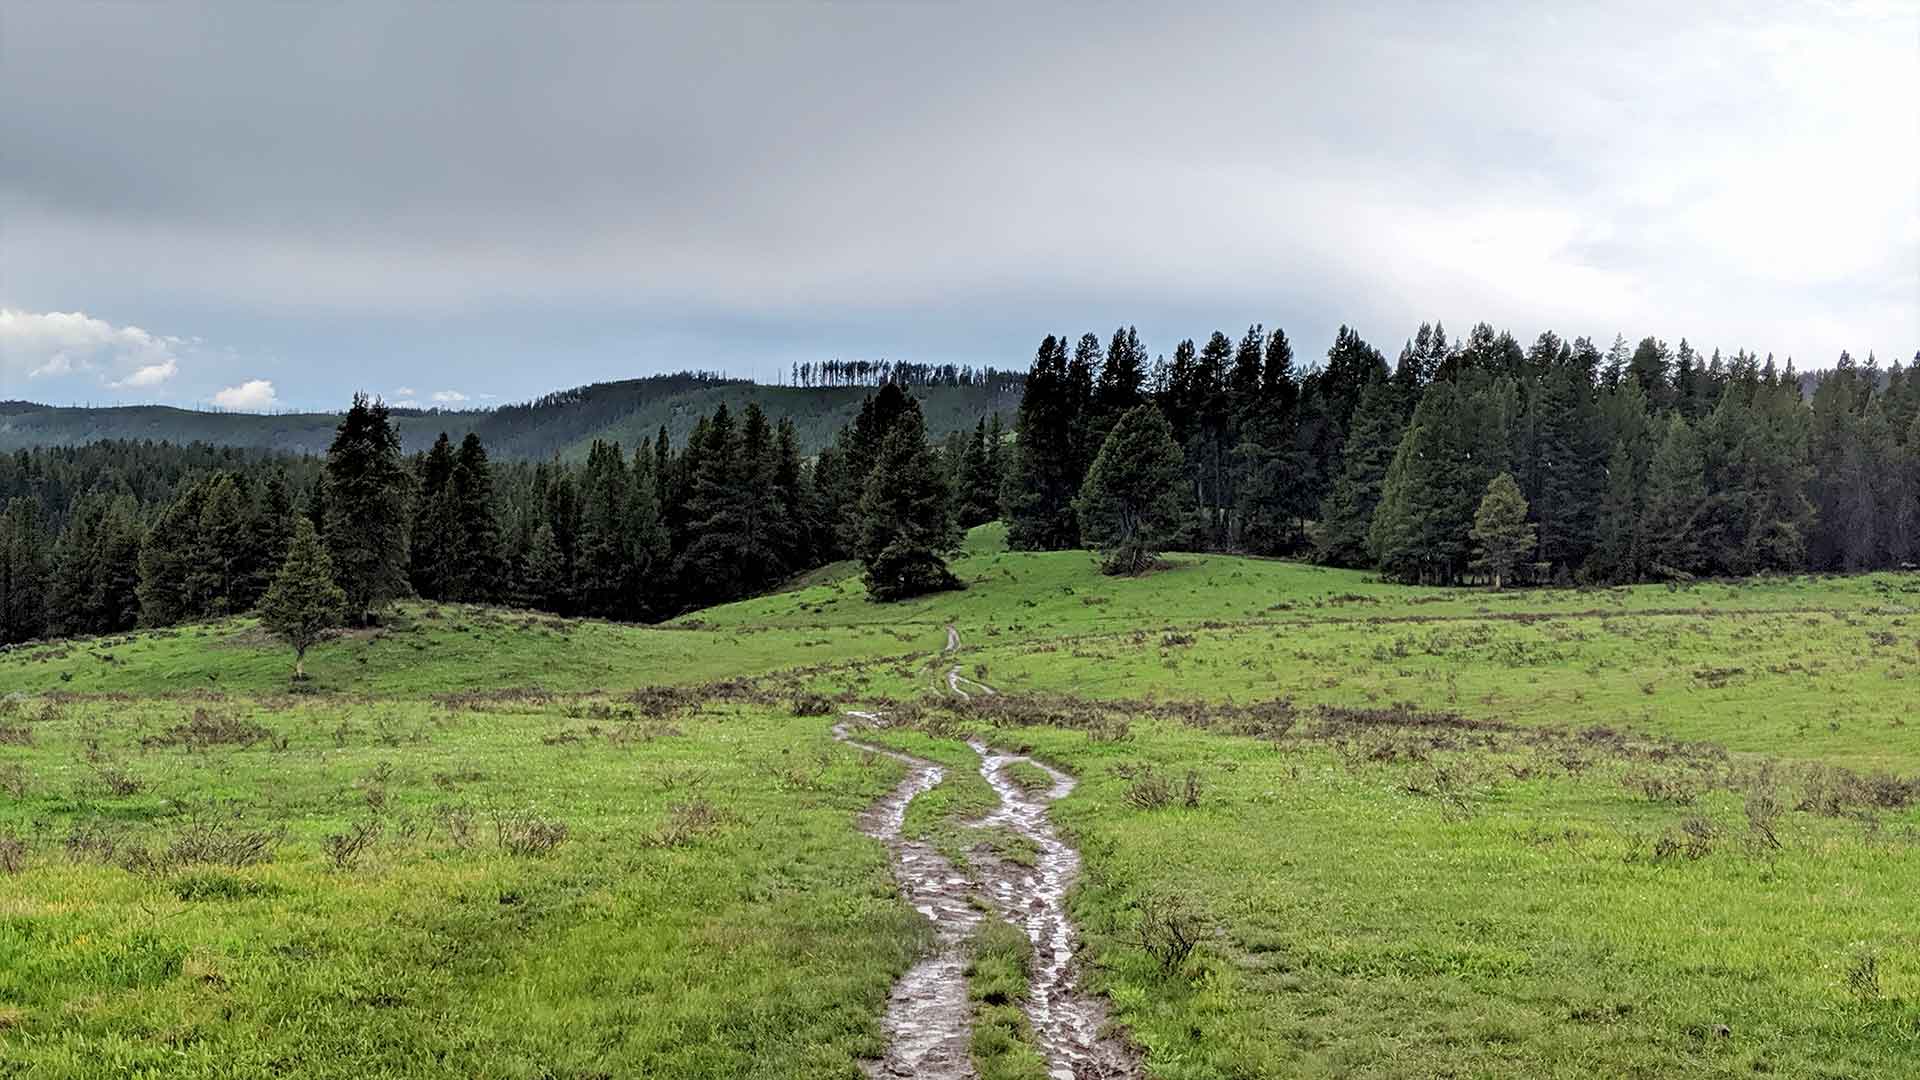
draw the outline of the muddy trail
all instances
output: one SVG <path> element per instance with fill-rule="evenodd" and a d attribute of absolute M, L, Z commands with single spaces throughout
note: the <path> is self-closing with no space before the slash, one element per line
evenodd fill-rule
<path fill-rule="evenodd" d="M 944 780 L 944 766 L 858 739 L 847 721 L 835 726 L 834 736 L 853 746 L 899 760 L 910 770 L 903 782 L 861 817 L 860 828 L 887 845 L 902 894 L 936 926 L 935 952 L 915 964 L 894 987 L 883 1023 L 890 1045 L 885 1057 L 868 1065 L 870 1077 L 907 1076 L 957 1080 L 975 1077 L 970 1058 L 971 1010 L 966 991 L 967 940 L 981 920 L 981 902 L 1024 931 L 1033 947 L 1026 1012 L 1052 1080 L 1106 1080 L 1139 1075 L 1138 1055 L 1125 1040 L 1106 1033 L 1107 1008 L 1103 1000 L 1080 992 L 1075 985 L 1075 933 L 1064 900 L 1080 870 L 1080 854 L 1062 839 L 1047 815 L 1047 805 L 1073 791 L 1073 777 L 1024 755 L 1001 752 L 974 738 L 967 743 L 980 758 L 980 772 L 998 798 L 998 806 L 971 826 L 1004 828 L 1030 841 L 1037 855 L 1031 868 L 992 858 L 976 859 L 978 879 L 964 874 L 926 844 L 902 836 L 906 805 Z M 958 663 L 945 669 L 946 688 L 958 697 L 996 693 L 992 687 L 960 675 Z M 1044 771 L 1053 781 L 1046 790 L 1028 790 L 1009 776 L 1008 767 L 1020 761 Z M 943 654 L 950 657 L 962 647 L 958 631 L 949 625 Z M 885 724 L 878 714 L 850 712 L 848 720 L 870 725 Z"/>

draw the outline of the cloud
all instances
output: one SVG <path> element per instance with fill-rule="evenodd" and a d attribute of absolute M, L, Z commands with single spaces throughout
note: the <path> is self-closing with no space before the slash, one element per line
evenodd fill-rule
<path fill-rule="evenodd" d="M 411 398 L 417 395 L 418 391 L 411 387 L 400 387 L 393 391 L 396 396 L 403 398 Z"/>
<path fill-rule="evenodd" d="M 174 359 L 169 358 L 160 363 L 144 365 L 139 368 L 123 379 L 107 384 L 113 388 L 154 386 L 165 381 L 178 373 L 178 365 Z"/>
<path fill-rule="evenodd" d="M 414 381 L 490 385 L 514 396 L 567 384 L 598 354 L 606 365 L 765 367 L 779 350 L 1025 365 L 1040 335 L 1138 322 L 1152 347 L 1258 318 L 1321 347 L 1347 321 L 1389 350 L 1423 318 L 1611 338 L 1614 330 L 1831 360 L 1842 347 L 1910 355 L 1920 336 L 1920 102 L 1910 75 L 1920 21 L 1911 2 L 1705 5 L 1425 5 L 1130 6 L 1123 18 L 1089 4 L 999 5 L 993 18 L 944 5 L 571 5 L 564 21 L 533 5 L 472 4 L 454 21 L 428 7 L 230 4 L 156 14 L 143 5 L 14 5 L 0 50 L 0 139 L 11 151 L 0 184 L 0 278 L 13 305 L 150 311 L 174 303 L 222 340 L 263 340 L 289 358 L 283 393 L 333 399 L 354 385 L 387 386 L 399 355 Z M 47 353 L 7 371 L 63 371 L 75 358 Z M 925 41 L 970 58 L 965 66 L 925 64 Z M 695 351 L 625 349 L 673 336 Z M 264 368 L 213 375 L 209 388 Z"/>
<path fill-rule="evenodd" d="M 0 308 L 0 374 L 24 374 L 29 380 L 90 376 L 100 385 L 111 389 L 156 387 L 180 373 L 179 352 L 194 343 L 184 338 L 154 335 L 138 326 L 119 326 L 81 312 L 35 312 Z"/>
<path fill-rule="evenodd" d="M 434 392 L 431 396 L 433 401 L 440 403 L 459 403 L 469 400 L 468 395 L 456 390 L 442 390 Z"/>
<path fill-rule="evenodd" d="M 390 403 L 392 407 L 397 408 L 417 409 L 422 407 L 420 401 L 414 398 L 404 398 Z"/>
<path fill-rule="evenodd" d="M 271 381 L 263 379 L 251 379 L 238 385 L 223 388 L 213 396 L 214 403 L 225 408 L 249 411 L 262 411 L 275 407 L 278 401 L 274 385 Z"/>

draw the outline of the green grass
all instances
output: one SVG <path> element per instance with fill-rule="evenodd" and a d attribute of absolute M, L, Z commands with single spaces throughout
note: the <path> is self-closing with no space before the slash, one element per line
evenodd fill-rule
<path fill-rule="evenodd" d="M 882 852 L 850 828 L 851 817 L 899 778 L 889 760 L 866 762 L 829 738 L 821 724 L 746 705 L 634 721 L 613 702 L 508 701 L 453 709 L 414 703 L 75 703 L 14 708 L 4 722 L 31 730 L 31 746 L 0 746 L 0 768 L 24 766 L 25 793 L 0 799 L 0 833 L 32 838 L 28 866 L 0 885 L 0 1075 L 252 1077 L 295 1069 L 302 1076 L 856 1076 L 854 1056 L 881 1049 L 878 1015 L 890 985 L 925 941 L 924 923 L 895 897 Z M 165 747 L 152 743 L 198 708 L 252 719 L 276 737 L 247 746 Z M 221 837 L 268 833 L 271 860 L 238 867 L 164 855 L 198 821 Z M 504 852 L 495 829 L 526 814 L 566 824 L 567 839 L 544 857 Z M 345 868 L 325 855 L 326 839 L 371 822 L 379 839 Z M 87 756 L 143 785 L 133 794 L 109 794 Z M 713 807 L 714 821 L 682 809 L 690 803 Z"/>
<path fill-rule="evenodd" d="M 1042 726 L 992 730 L 1081 775 L 1083 784 L 1057 811 L 1086 856 L 1086 879 L 1072 906 L 1089 940 L 1093 984 L 1112 996 L 1117 1017 L 1145 1047 L 1156 1078 L 1364 1076 L 1899 1076 L 1912 1069 L 1920 1025 L 1920 814 L 1910 809 L 1857 819 L 1786 810 L 1777 828 L 1780 850 L 1755 834 L 1744 810 L 1750 763 L 1645 764 L 1590 750 L 1582 773 L 1572 776 L 1519 735 L 1499 735 L 1497 750 L 1463 736 L 1461 749 L 1420 750 L 1426 761 L 1375 760 L 1390 747 L 1418 750 L 1423 737 L 1387 729 L 1344 746 L 1330 736 L 1259 740 L 1136 718 L 1125 742 Z M 1162 971 L 1138 942 L 1141 902 L 1172 896 L 1200 919 L 1199 948 L 1175 972 Z M 1201 806 L 1146 810 L 1128 802 L 1129 778 L 1145 766 L 1176 778 L 1191 769 L 1202 777 Z M 1637 786 L 1642 775 L 1697 787 L 1689 806 L 1653 801 Z M 1849 986 L 1848 970 L 1867 955 L 1877 959 L 1881 997 L 1869 1001 Z M 1704 850 L 1685 847 L 1689 818 L 1705 825 Z M 1791 807 L 1805 788 L 1782 773 L 1780 796 Z M 1737 768 L 1742 776 L 1712 781 L 1700 770 Z"/>
<path fill-rule="evenodd" d="M 885 607 L 868 603 L 848 567 L 656 628 L 447 605 L 407 605 L 381 629 L 342 636 L 309 654 L 313 683 L 288 694 L 290 655 L 246 619 L 0 653 L 0 921 L 0 1077 L 489 1076 L 858 1077 L 857 1059 L 878 1052 L 887 988 L 931 939 L 925 922 L 895 897 L 883 848 L 856 831 L 856 815 L 900 779 L 898 765 L 831 740 L 832 715 L 792 716 L 797 698 L 882 710 L 902 723 L 875 737 L 949 766 L 945 782 L 910 805 L 905 828 L 964 866 L 983 855 L 1031 861 L 1024 841 L 969 825 L 994 804 L 963 734 L 1034 752 L 1082 780 L 1053 812 L 1086 864 L 1071 904 L 1083 931 L 1085 976 L 1143 1048 L 1150 1077 L 1899 1076 L 1920 1054 L 1920 815 L 1895 780 L 1920 771 L 1920 576 L 1890 574 L 1588 591 L 1424 590 L 1287 562 L 1190 555 L 1143 579 L 1102 578 L 1086 553 L 1007 554 L 998 527 L 981 528 L 955 566 L 967 590 Z M 991 919 L 974 944 L 975 1062 L 984 1077 L 1037 1075 L 1021 1012 L 1025 942 Z M 1169 971 L 1140 938 L 1143 904 L 1191 911 L 1200 944 Z M 1129 795 L 1144 772 L 1201 780 L 1200 806 L 1142 809 Z M 535 822 L 565 824 L 566 839 L 544 855 L 513 854 L 498 833 Z M 951 665 L 1007 695 L 951 709 L 941 674 Z M 328 851 L 369 823 L 377 838 L 338 865 Z M 252 832 L 271 858 L 242 858 Z M 965 647 L 941 656 L 950 622 Z"/>
<path fill-rule="evenodd" d="M 1028 997 L 1028 967 L 1033 949 L 1024 932 L 991 914 L 982 920 L 970 941 L 971 960 L 967 969 L 969 997 L 974 1009 L 974 1031 L 971 1053 L 980 1080 L 1047 1080 L 1046 1061 L 1035 1045 L 1031 1027 L 1022 1008 Z"/>

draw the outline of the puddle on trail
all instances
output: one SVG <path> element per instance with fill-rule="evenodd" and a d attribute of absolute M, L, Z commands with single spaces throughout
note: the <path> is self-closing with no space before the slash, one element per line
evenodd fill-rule
<path fill-rule="evenodd" d="M 890 1042 L 886 1058 L 868 1064 L 869 1076 L 961 1080 L 975 1076 L 970 1062 L 971 1013 L 966 991 L 966 941 L 983 916 L 971 899 L 978 895 L 1025 933 L 1034 947 L 1027 1014 L 1048 1065 L 1050 1080 L 1110 1080 L 1138 1075 L 1137 1057 L 1123 1040 L 1102 1035 L 1107 1013 L 1103 1002 L 1075 991 L 1073 975 L 1074 933 L 1064 899 L 1080 867 L 1079 854 L 1062 840 L 1045 812 L 1048 804 L 1073 790 L 1072 777 L 1025 756 L 997 752 L 976 739 L 968 743 L 981 758 L 980 770 L 1001 804 L 975 825 L 1005 827 L 1031 840 L 1038 854 L 1033 868 L 994 861 L 983 890 L 927 844 L 906 840 L 902 834 L 906 805 L 945 778 L 941 765 L 854 738 L 844 722 L 833 729 L 835 737 L 855 747 L 897 759 L 910 770 L 901 784 L 860 817 L 860 829 L 887 845 L 902 894 L 936 926 L 936 952 L 914 965 L 893 989 L 883 1024 Z M 1005 774 L 1013 762 L 1029 762 L 1054 778 L 1049 790 L 1029 793 Z M 850 713 L 854 719 L 875 723 L 875 714 Z"/>
<path fill-rule="evenodd" d="M 1108 1014 L 1103 1000 L 1078 992 L 1073 982 L 1074 932 L 1064 901 L 1081 865 L 1078 852 L 1063 841 L 1046 813 L 1047 804 L 1069 795 L 1075 785 L 1072 776 L 1026 756 L 995 751 L 976 739 L 968 743 L 981 758 L 981 773 L 999 797 L 1000 805 L 978 824 L 1007 827 L 1032 841 L 1038 854 L 1032 868 L 1003 862 L 991 883 L 989 897 L 1003 917 L 1026 932 L 1033 950 L 1027 1014 L 1047 1061 L 1051 1080 L 1102 1080 L 1136 1075 L 1136 1058 L 1126 1042 L 1103 1034 Z M 1007 766 L 1020 761 L 1044 770 L 1054 781 L 1045 791 L 1028 791 L 1007 775 Z"/>
<path fill-rule="evenodd" d="M 865 1064 L 870 1077 L 923 1077 L 932 1080 L 970 1080 L 975 1074 L 970 1059 L 971 1013 L 966 991 L 966 941 L 983 916 L 971 902 L 974 884 L 929 845 L 902 837 L 905 810 L 913 798 L 937 786 L 945 776 L 943 766 L 852 737 L 843 722 L 832 729 L 835 737 L 852 746 L 898 760 L 909 768 L 906 779 L 859 818 L 860 830 L 886 844 L 903 897 L 933 923 L 937 934 L 935 951 L 912 966 L 892 990 L 883 1023 L 890 1047 L 883 1059 Z M 866 722 L 878 719 L 870 714 L 850 714 Z"/>

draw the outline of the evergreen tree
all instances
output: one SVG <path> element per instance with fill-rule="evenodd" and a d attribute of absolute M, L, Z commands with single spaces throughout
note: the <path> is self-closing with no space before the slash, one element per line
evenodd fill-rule
<path fill-rule="evenodd" d="M 865 568 L 864 578 L 871 600 L 889 601 L 960 587 L 942 556 L 958 547 L 961 538 L 953 523 L 944 487 L 939 481 L 919 407 L 909 399 L 909 407 L 892 426 L 876 458 L 860 502 L 862 528 L 858 554 Z"/>
<path fill-rule="evenodd" d="M 254 562 L 257 527 L 251 515 L 252 502 L 232 473 L 222 473 L 207 481 L 195 529 L 196 551 L 191 563 L 189 587 L 198 601 L 197 615 L 222 616 L 249 609 L 256 598 L 250 587 L 256 579 Z"/>
<path fill-rule="evenodd" d="M 729 410 L 722 403 L 710 417 L 703 440 L 697 448 L 690 443 L 689 454 L 697 453 L 697 468 L 686 507 L 688 540 L 674 567 L 685 593 L 682 598 L 695 606 L 728 601 L 746 594 L 749 569 L 745 532 L 745 490 L 742 476 L 740 442 Z"/>
<path fill-rule="evenodd" d="M 1122 415 L 1145 401 L 1144 389 L 1148 362 L 1146 351 L 1133 327 L 1115 328 L 1108 345 L 1105 359 L 1096 380 L 1090 429 L 1096 446 L 1100 445 Z"/>
<path fill-rule="evenodd" d="M 1426 391 L 1387 471 L 1369 534 L 1369 547 L 1383 572 L 1400 580 L 1429 584 L 1451 583 L 1467 564 L 1469 533 L 1477 495 L 1485 480 L 1473 481 L 1468 433 L 1462 426 L 1466 408 L 1452 382 L 1441 379 Z"/>
<path fill-rule="evenodd" d="M 1590 580 L 1617 584 L 1639 580 L 1645 562 L 1641 538 L 1641 499 L 1637 464 L 1625 440 L 1615 442 L 1606 467 L 1606 485 L 1600 513 L 1596 546 L 1585 564 L 1584 573 Z"/>
<path fill-rule="evenodd" d="M 1640 341 L 1627 364 L 1627 375 L 1636 383 L 1647 399 L 1657 408 L 1665 408 L 1671 401 L 1670 373 L 1671 355 L 1665 343 L 1650 336 Z"/>
<path fill-rule="evenodd" d="M 1072 504 L 1082 477 L 1075 472 L 1074 432 L 1077 419 L 1068 376 L 1064 342 L 1050 335 L 1043 340 L 1027 380 L 1016 423 L 1012 461 L 1005 478 L 1003 503 L 1008 521 L 1008 546 L 1014 550 L 1060 550 L 1078 546 L 1078 534 Z"/>
<path fill-rule="evenodd" d="M 1385 480 L 1403 436 L 1405 426 L 1398 399 L 1404 385 L 1377 380 L 1366 387 L 1349 434 L 1340 477 L 1324 507 L 1316 554 L 1321 561 L 1340 566 L 1365 566 L 1373 562 L 1368 545 L 1371 526 Z"/>
<path fill-rule="evenodd" d="M 178 494 L 163 511 L 144 537 L 140 554 L 138 596 L 141 624 L 157 628 L 207 615 L 208 599 L 195 588 L 205 582 L 198 570 L 200 553 L 198 532 L 205 492 L 204 483 L 194 483 Z"/>
<path fill-rule="evenodd" d="M 1490 482 L 1475 515 L 1471 536 L 1475 546 L 1475 567 L 1491 575 L 1494 589 L 1499 591 L 1525 561 L 1537 542 L 1536 528 L 1528 522 L 1528 507 L 1517 483 L 1510 473 L 1502 472 Z"/>
<path fill-rule="evenodd" d="M 55 544 L 51 582 L 48 597 L 47 629 L 53 634 L 67 636 L 104 632 L 92 597 L 95 583 L 104 569 L 100 562 L 102 554 L 99 530 L 106 508 L 106 500 L 94 497 L 77 506 Z"/>
<path fill-rule="evenodd" d="M 623 452 L 617 443 L 593 440 L 579 485 L 579 521 L 574 556 L 574 599 L 580 613 L 603 617 L 619 617 L 629 596 L 629 524 L 627 500 L 632 490 Z"/>
<path fill-rule="evenodd" d="M 660 578 L 672 556 L 669 532 L 662 522 L 654 450 L 644 443 L 636 452 L 631 473 L 631 488 L 627 502 L 627 549 L 630 554 L 627 610 L 637 617 L 656 616 L 665 613 Z M 783 424 L 783 435 L 791 430 Z"/>
<path fill-rule="evenodd" d="M 1661 441 L 1650 462 L 1645 486 L 1640 531 L 1649 570 L 1662 577 L 1685 577 L 1700 573 L 1704 565 L 1696 528 L 1706 497 L 1703 461 L 1696 433 L 1678 413 L 1670 415 Z"/>
<path fill-rule="evenodd" d="M 470 431 L 463 439 L 448 478 L 445 493 L 454 532 L 447 586 L 450 599 L 471 602 L 491 602 L 499 597 L 502 587 L 503 568 L 501 532 L 497 514 L 492 466 L 480 438 Z"/>
<path fill-rule="evenodd" d="M 346 594 L 334 581 L 330 557 L 308 521 L 302 520 L 295 526 L 286 558 L 260 605 L 261 625 L 293 647 L 296 657 L 293 679 L 305 680 L 304 658 L 309 648 L 329 630 L 340 625 L 346 611 Z"/>
<path fill-rule="evenodd" d="M 998 479 L 993 473 L 990 461 L 986 420 L 981 419 L 963 453 L 956 492 L 956 514 L 960 528 L 967 529 L 995 520 L 999 517 L 998 492 Z"/>
<path fill-rule="evenodd" d="M 414 466 L 415 490 L 412 505 L 414 515 L 410 530 L 410 580 L 417 594 L 428 599 L 445 599 L 451 594 L 458 532 L 457 509 L 448 491 L 454 465 L 452 445 L 446 432 L 441 432 L 430 449 L 416 458 Z"/>
<path fill-rule="evenodd" d="M 47 612 L 45 606 L 49 574 L 49 554 L 36 500 L 15 496 L 8 501 L 4 513 L 0 515 L 0 645 L 38 639 L 46 633 Z"/>
<path fill-rule="evenodd" d="M 347 599 L 347 620 L 364 625 L 395 600 L 407 594 L 409 496 L 410 478 L 401 462 L 400 443 L 386 405 L 357 392 L 328 451 L 326 465 L 326 542 L 334 573 Z"/>
<path fill-rule="evenodd" d="M 1141 405 L 1124 415 L 1110 434 L 1095 459 L 1075 504 L 1082 537 L 1102 554 L 1102 571 L 1109 574 L 1137 574 L 1149 568 L 1159 553 L 1181 533 L 1187 515 L 1182 454 L 1163 415 L 1153 406 Z"/>

